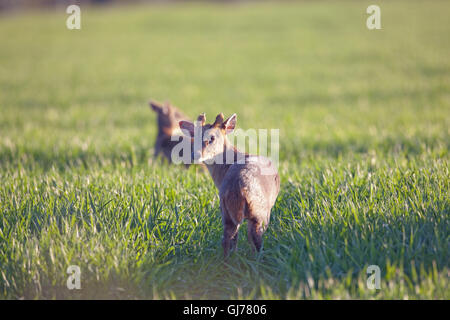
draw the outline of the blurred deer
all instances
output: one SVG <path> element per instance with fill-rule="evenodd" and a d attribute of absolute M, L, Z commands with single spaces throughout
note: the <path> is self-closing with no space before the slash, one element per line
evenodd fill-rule
<path fill-rule="evenodd" d="M 213 124 L 205 124 L 206 120 L 204 113 L 197 118 L 197 128 L 191 121 L 180 121 L 180 127 L 185 133 L 189 133 L 192 138 L 195 132 L 201 131 L 201 146 L 193 150 L 191 157 L 197 162 L 205 164 L 219 192 L 223 227 L 223 237 L 222 242 L 225 259 L 231 250 L 237 249 L 238 230 L 244 219 L 246 219 L 248 228 L 247 232 L 248 238 L 253 250 L 260 251 L 262 244 L 262 237 L 269 223 L 271 210 L 275 202 L 280 189 L 280 180 L 277 170 L 270 160 L 264 157 L 248 155 L 237 150 L 227 139 L 227 135 L 233 132 L 236 124 L 236 114 L 225 120 L 223 114 L 219 114 Z"/>
<path fill-rule="evenodd" d="M 156 139 L 154 151 L 154 157 L 156 158 L 161 151 L 170 164 L 172 161 L 171 155 L 173 147 L 179 142 L 177 141 L 171 141 L 171 136 L 175 135 L 180 133 L 179 121 L 189 119 L 179 110 L 173 106 L 168 103 L 162 104 L 158 102 L 154 101 L 150 101 L 149 106 L 157 113 L 158 133 Z"/>

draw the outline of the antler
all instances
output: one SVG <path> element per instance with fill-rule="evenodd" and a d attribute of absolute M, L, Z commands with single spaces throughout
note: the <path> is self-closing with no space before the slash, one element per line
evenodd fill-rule
<path fill-rule="evenodd" d="M 218 115 L 217 116 L 213 125 L 215 127 L 222 125 L 224 120 L 224 116 L 223 113 L 221 113 Z"/>
<path fill-rule="evenodd" d="M 197 121 L 201 123 L 201 124 L 203 127 L 206 121 L 206 118 L 205 113 L 203 113 L 199 115 L 197 119 Z"/>

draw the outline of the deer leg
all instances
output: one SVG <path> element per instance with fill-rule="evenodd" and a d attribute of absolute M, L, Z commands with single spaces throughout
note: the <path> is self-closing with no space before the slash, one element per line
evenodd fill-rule
<path fill-rule="evenodd" d="M 262 237 L 264 233 L 267 228 L 267 223 L 265 223 L 261 220 L 253 219 L 249 219 L 247 225 L 247 233 L 248 239 L 252 247 L 253 251 L 259 252 L 261 248 L 262 244 Z"/>
<path fill-rule="evenodd" d="M 238 233 L 239 225 L 234 224 L 234 222 L 230 220 L 232 219 L 226 219 L 226 217 L 223 221 L 224 228 L 224 232 L 222 240 L 222 244 L 224 252 L 224 258 L 227 258 L 230 252 L 230 250 L 234 250 L 236 247 L 238 237 Z"/>
<path fill-rule="evenodd" d="M 230 245 L 230 249 L 231 251 L 235 251 L 237 248 L 238 236 L 239 234 L 237 229 L 236 232 L 234 236 L 234 237 L 231 238 Z M 239 229 L 239 225 L 238 224 L 237 228 L 238 230 Z"/>
<path fill-rule="evenodd" d="M 155 144 L 154 153 L 154 158 L 156 158 L 161 151 L 162 147 L 162 142 L 160 138 L 158 137 L 156 140 Z"/>
<path fill-rule="evenodd" d="M 225 260 L 228 256 L 230 251 L 236 249 L 238 240 L 238 231 L 241 223 L 242 223 L 244 214 L 243 213 L 244 204 L 243 200 L 238 198 L 232 197 L 233 194 L 227 193 L 221 195 L 220 206 L 222 214 L 222 220 L 224 229 L 224 233 L 222 242 Z"/>

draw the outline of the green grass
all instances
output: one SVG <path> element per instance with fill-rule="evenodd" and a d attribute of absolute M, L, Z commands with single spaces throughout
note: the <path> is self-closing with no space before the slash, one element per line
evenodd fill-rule
<path fill-rule="evenodd" d="M 65 28 L 65 9 L 0 16 L 0 295 L 4 299 L 30 298 L 222 298 L 449 299 L 449 239 L 450 47 L 449 2 L 380 1 L 383 30 L 370 31 L 365 27 L 367 1 L 285 3 L 283 4 L 189 5 L 96 8 L 82 7 L 82 31 L 70 31 Z M 238 250 L 225 265 L 220 244 L 222 232 L 218 195 L 210 177 L 200 170 L 175 167 L 150 159 L 155 135 L 155 116 L 146 105 L 149 99 L 170 100 L 192 118 L 205 111 L 210 121 L 218 112 L 238 113 L 238 128 L 279 128 L 281 191 L 274 207 L 262 254 L 252 254 L 242 227 Z M 81 269 L 81 291 L 66 289 L 67 266 L 78 265 Z M 366 267 L 377 264 L 381 270 L 381 290 L 368 290 Z"/>

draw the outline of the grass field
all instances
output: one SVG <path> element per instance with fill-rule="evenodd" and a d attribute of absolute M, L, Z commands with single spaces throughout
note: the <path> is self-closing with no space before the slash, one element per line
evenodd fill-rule
<path fill-rule="evenodd" d="M 0 297 L 5 299 L 100 298 L 198 298 L 221 299 L 235 298 L 380 299 L 449 299 L 449 242 L 450 46 L 449 1 L 378 1 L 382 12 L 382 30 L 369 31 L 366 27 L 366 7 L 373 2 L 307 2 L 222 5 L 190 4 L 98 8 L 82 7 L 82 30 L 67 31 L 65 9 L 0 15 Z M 155 116 L 146 105 L 149 99 L 170 100 L 192 118 L 205 111 L 209 121 L 219 112 L 238 114 L 238 128 L 279 128 L 281 192 L 274 207 L 262 254 L 253 255 L 242 227 L 238 251 L 224 264 L 221 245 L 222 229 L 217 192 L 210 177 L 201 171 L 150 160 L 156 131 Z M 368 265 L 379 265 L 381 272 L 381 290 L 369 290 L 366 285 Z M 68 265 L 80 266 L 82 290 L 67 290 Z"/>

